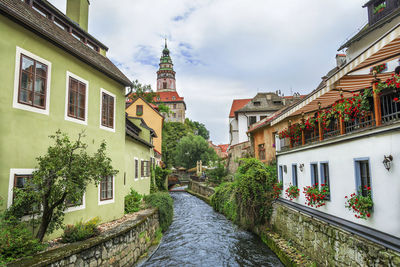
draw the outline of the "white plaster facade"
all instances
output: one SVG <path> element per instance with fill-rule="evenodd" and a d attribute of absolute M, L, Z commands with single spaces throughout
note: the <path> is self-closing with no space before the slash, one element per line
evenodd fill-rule
<path fill-rule="evenodd" d="M 311 185 L 311 163 L 318 163 L 318 182 L 321 183 L 321 163 L 329 163 L 330 199 L 325 206 L 313 209 L 333 215 L 358 224 L 364 225 L 400 238 L 400 145 L 400 124 L 396 124 L 378 128 L 329 140 L 307 147 L 300 148 L 285 152 L 277 152 L 277 162 L 278 166 L 286 167 L 287 172 L 282 171 L 284 185 L 282 197 L 288 199 L 285 195 L 285 191 L 292 182 L 292 164 L 297 164 L 298 184 L 300 191 L 299 197 L 293 201 L 305 206 L 305 197 L 303 193 L 303 187 Z M 353 212 L 345 208 L 345 197 L 356 191 L 356 159 L 368 159 L 369 165 L 372 197 L 374 205 L 371 217 L 366 220 L 355 218 Z M 384 155 L 393 155 L 392 166 L 390 170 L 386 170 L 383 164 Z M 299 169 L 299 164 L 304 164 L 303 172 Z"/>
<path fill-rule="evenodd" d="M 250 116 L 252 116 L 256 117 L 256 122 L 259 122 L 262 118 L 267 117 L 273 114 L 273 112 L 241 112 L 237 114 L 237 119 L 235 118 L 230 118 L 230 145 L 236 145 L 236 144 L 249 141 L 247 134 L 250 124 Z"/>

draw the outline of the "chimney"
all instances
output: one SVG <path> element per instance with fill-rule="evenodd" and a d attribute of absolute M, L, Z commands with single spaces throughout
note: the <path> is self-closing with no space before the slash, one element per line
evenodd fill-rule
<path fill-rule="evenodd" d="M 90 6 L 89 0 L 67 0 L 67 4 L 66 15 L 75 22 L 83 29 L 87 32 L 88 30 L 88 22 L 89 4 Z"/>
<path fill-rule="evenodd" d="M 338 54 L 336 55 L 336 59 L 337 67 L 339 68 L 346 64 L 346 54 Z"/>

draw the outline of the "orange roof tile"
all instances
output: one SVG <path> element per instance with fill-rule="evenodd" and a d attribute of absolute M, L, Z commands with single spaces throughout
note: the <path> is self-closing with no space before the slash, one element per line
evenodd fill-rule
<path fill-rule="evenodd" d="M 239 110 L 240 109 L 246 105 L 246 104 L 252 100 L 253 99 L 234 99 L 232 103 L 231 109 L 230 111 L 229 118 L 231 118 L 235 117 L 235 111 Z"/>
<path fill-rule="evenodd" d="M 180 102 L 184 101 L 184 97 L 180 97 L 178 93 L 176 91 L 172 91 L 170 92 L 155 92 L 159 95 L 153 99 L 155 100 L 153 101 L 158 102 Z M 159 101 L 158 99 L 159 96 Z"/>
<path fill-rule="evenodd" d="M 229 144 L 222 144 L 217 146 L 220 147 L 222 152 L 226 152 L 229 146 Z"/>

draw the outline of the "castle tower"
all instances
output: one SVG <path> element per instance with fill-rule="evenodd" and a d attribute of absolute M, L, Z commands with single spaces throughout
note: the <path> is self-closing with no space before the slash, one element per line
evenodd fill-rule
<path fill-rule="evenodd" d="M 162 55 L 160 59 L 159 69 L 157 72 L 157 92 L 161 92 L 176 91 L 175 71 L 173 69 L 173 64 L 170 56 L 170 52 L 168 48 L 167 47 L 167 43 L 165 39 L 165 47 L 162 52 Z"/>

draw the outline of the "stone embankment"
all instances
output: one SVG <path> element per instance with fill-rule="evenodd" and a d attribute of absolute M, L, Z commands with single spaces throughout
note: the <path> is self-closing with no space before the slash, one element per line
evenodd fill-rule
<path fill-rule="evenodd" d="M 209 187 L 203 183 L 198 182 L 190 180 L 192 181 L 189 182 L 188 189 L 191 191 L 202 196 L 204 196 L 208 198 L 215 193 L 215 190 L 211 187 Z"/>
<path fill-rule="evenodd" d="M 353 234 L 333 225 L 298 211 L 282 203 L 276 202 L 273 206 L 273 213 L 270 222 L 274 230 L 287 240 L 291 240 L 300 251 L 307 255 L 321 266 L 400 266 L 400 253 L 368 240 L 358 235 Z"/>
<path fill-rule="evenodd" d="M 148 209 L 139 212 L 136 218 L 122 223 L 114 228 L 102 233 L 98 236 L 80 242 L 72 243 L 62 247 L 41 253 L 31 258 L 18 261 L 7 266 L 55 266 L 111 266 L 132 266 L 147 250 L 151 245 L 159 225 L 158 209 Z"/>

